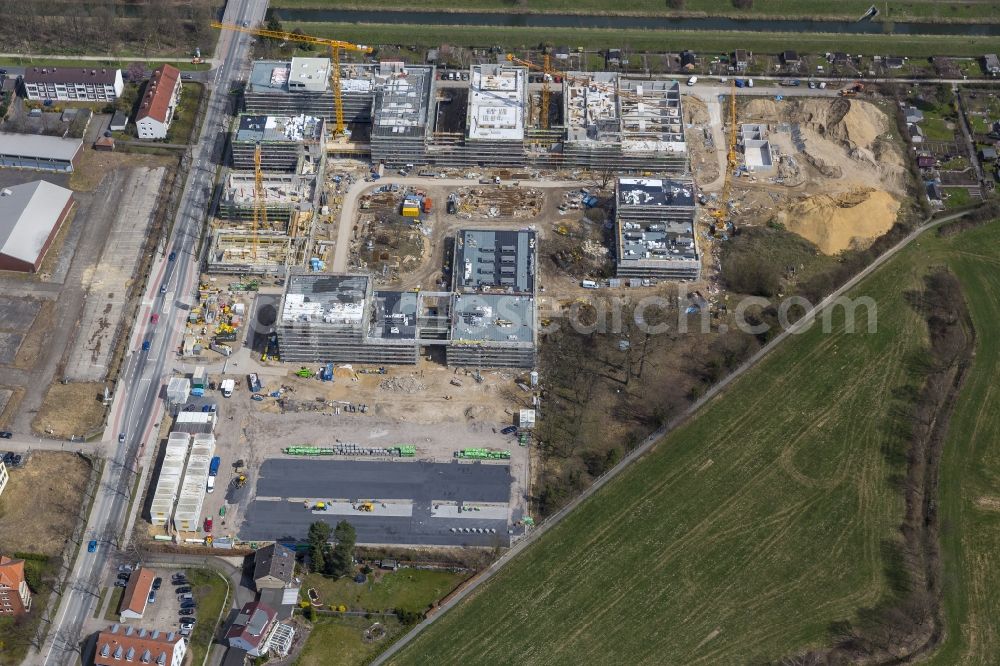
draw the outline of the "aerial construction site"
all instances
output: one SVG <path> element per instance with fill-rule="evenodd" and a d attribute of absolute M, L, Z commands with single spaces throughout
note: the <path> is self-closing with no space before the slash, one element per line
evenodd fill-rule
<path fill-rule="evenodd" d="M 337 42 L 335 56 L 255 61 L 231 127 L 229 160 L 210 225 L 209 246 L 197 304 L 190 312 L 181 357 L 194 374 L 174 378 L 162 435 L 168 451 L 148 535 L 227 547 L 304 537 L 310 521 L 348 517 L 363 543 L 409 546 L 509 546 L 551 507 L 538 498 L 560 480 L 548 453 L 570 433 L 584 431 L 608 448 L 648 432 L 649 393 L 694 394 L 701 379 L 685 369 L 711 346 L 687 335 L 643 335 L 629 320 L 640 299 L 657 295 L 667 314 L 708 316 L 710 341 L 724 337 L 728 298 L 738 295 L 723 267 L 754 229 L 798 235 L 812 248 L 785 275 L 808 270 L 807 259 L 867 246 L 894 225 L 908 181 L 904 146 L 894 134 L 891 104 L 825 89 L 736 88 L 729 80 L 685 86 L 683 80 L 634 77 L 612 71 L 561 71 L 514 56 L 456 71 L 398 61 L 373 61 Z M 186 454 L 221 458 L 218 482 L 227 492 L 207 495 L 193 513 L 187 476 L 176 476 L 187 436 L 194 444 Z M 413 491 L 413 480 L 440 468 L 448 479 L 438 494 Z M 201 517 L 225 512 L 225 525 L 206 535 Z M 310 455 L 310 483 L 301 484 L 301 456 Z M 361 458 L 381 480 L 365 486 Z M 603 415 L 581 406 L 611 404 Z M 601 467 L 586 463 L 586 475 L 598 475 Z M 590 367 L 598 381 L 578 379 Z M 587 399 L 570 398 L 586 385 Z"/>

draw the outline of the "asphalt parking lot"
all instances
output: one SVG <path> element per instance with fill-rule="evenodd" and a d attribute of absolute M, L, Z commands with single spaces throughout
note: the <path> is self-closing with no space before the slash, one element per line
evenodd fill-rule
<path fill-rule="evenodd" d="M 332 525 L 345 518 L 355 527 L 359 543 L 463 546 L 509 545 L 511 535 L 507 517 L 499 518 L 496 512 L 467 512 L 458 516 L 432 516 L 434 502 L 507 504 L 513 480 L 507 465 L 416 462 L 399 462 L 272 459 L 261 465 L 255 493 L 238 536 L 245 541 L 303 540 L 311 523 L 320 519 Z M 386 500 L 389 507 L 376 506 L 375 512 L 317 513 L 304 508 L 303 500 L 339 499 L 354 501 L 361 499 Z M 469 534 L 468 527 L 483 531 Z"/>

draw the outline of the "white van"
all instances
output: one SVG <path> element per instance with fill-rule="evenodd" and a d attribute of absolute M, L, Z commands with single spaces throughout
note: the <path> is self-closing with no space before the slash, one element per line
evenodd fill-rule
<path fill-rule="evenodd" d="M 698 81 L 698 77 L 696 76 L 692 76 L 688 79 L 687 84 L 689 86 L 694 86 Z"/>
<path fill-rule="evenodd" d="M 596 281 L 590 280 L 581 280 L 581 286 L 586 289 L 597 289 L 598 285 Z"/>
<path fill-rule="evenodd" d="M 213 493 L 215 485 L 215 476 L 209 476 L 207 482 L 207 493 Z"/>
<path fill-rule="evenodd" d="M 754 87 L 754 84 L 753 79 L 748 79 L 747 82 L 747 87 L 751 87 L 750 88 Z"/>

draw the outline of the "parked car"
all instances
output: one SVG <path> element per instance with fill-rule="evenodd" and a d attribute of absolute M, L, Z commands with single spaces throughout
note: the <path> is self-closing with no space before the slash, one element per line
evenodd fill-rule
<path fill-rule="evenodd" d="M 207 533 L 211 533 L 213 528 L 213 518 L 205 518 L 204 523 L 204 531 Z"/>
<path fill-rule="evenodd" d="M 135 568 L 130 564 L 123 564 L 118 567 L 118 572 L 126 573 L 130 574 Z"/>
<path fill-rule="evenodd" d="M 91 540 L 88 542 L 88 546 L 87 548 L 88 552 L 92 553 L 96 551 L 97 545 L 97 541 L 95 540 Z"/>
<path fill-rule="evenodd" d="M 186 585 L 189 583 L 184 576 L 174 576 L 171 580 L 172 584 L 176 586 L 181 585 Z"/>
<path fill-rule="evenodd" d="M 147 603 L 151 604 L 155 603 L 157 594 L 156 595 L 156 590 L 151 590 L 149 593 L 147 600 Z"/>
<path fill-rule="evenodd" d="M 182 586 L 175 589 L 175 593 L 179 595 L 190 593 L 192 588 L 186 584 Z"/>
<path fill-rule="evenodd" d="M 195 610 L 191 608 L 183 608 L 178 611 L 178 615 L 181 616 L 190 616 L 194 614 Z"/>
<path fill-rule="evenodd" d="M 180 609 L 192 609 L 196 608 L 197 604 L 194 600 L 186 600 L 180 603 Z"/>
<path fill-rule="evenodd" d="M 517 431 L 517 427 L 512 425 L 506 427 L 501 430 L 501 434 L 507 435 L 508 434 L 512 434 L 516 432 Z"/>
<path fill-rule="evenodd" d="M 123 580 L 127 580 L 130 576 L 130 574 L 125 572 L 119 572 L 116 577 L 119 579 Z"/>
<path fill-rule="evenodd" d="M 152 584 L 152 590 L 156 591 L 160 589 L 162 585 L 162 578 L 158 577 L 156 578 L 155 578 Z"/>
<path fill-rule="evenodd" d="M 11 439 L 13 435 L 13 433 L 9 431 L 0 431 L 0 438 L 5 439 Z"/>

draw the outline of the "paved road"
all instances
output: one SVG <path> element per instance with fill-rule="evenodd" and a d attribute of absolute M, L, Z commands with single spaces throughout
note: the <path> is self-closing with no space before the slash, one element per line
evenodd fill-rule
<path fill-rule="evenodd" d="M 197 286 L 199 258 L 196 254 L 215 173 L 215 163 L 221 158 L 224 144 L 218 131 L 229 108 L 228 90 L 250 64 L 246 58 L 249 36 L 226 31 L 220 33 L 217 51 L 221 65 L 211 76 L 207 108 L 199 139 L 187 158 L 188 174 L 171 237 L 161 250 L 134 326 L 131 349 L 137 349 L 139 339 L 152 338 L 151 349 L 136 351 L 129 356 L 120 377 L 103 446 L 108 456 L 83 539 L 64 592 L 45 641 L 39 652 L 28 656 L 28 662 L 54 666 L 77 661 L 81 629 L 98 598 L 103 570 L 122 544 L 120 533 L 122 526 L 131 522 L 126 514 L 140 458 L 148 463 L 154 447 L 155 426 L 162 408 L 159 393 L 181 335 L 188 305 Z M 227 5 L 224 21 L 234 23 L 262 21 L 267 0 L 237 0 Z M 154 328 L 149 323 L 150 313 L 160 313 L 160 324 Z M 87 540 L 98 541 L 95 553 L 87 553 Z M 166 259 L 168 251 L 176 254 L 174 262 Z M 132 513 L 141 509 L 137 501 Z"/>
<path fill-rule="evenodd" d="M 879 257 L 870 265 L 810 310 L 804 317 L 777 336 L 732 373 L 710 389 L 684 412 L 651 434 L 640 446 L 625 457 L 621 462 L 563 508 L 546 520 L 497 560 L 475 580 L 439 608 L 441 610 L 419 624 L 379 656 L 373 664 L 378 666 L 386 662 L 446 612 L 450 610 L 496 574 L 544 534 L 562 521 L 577 507 L 592 496 L 606 484 L 647 453 L 669 432 L 680 426 L 721 393 L 731 384 L 780 346 L 789 337 L 805 329 L 823 311 L 925 232 L 946 222 L 962 217 L 966 212 L 960 212 L 927 221 Z"/>

